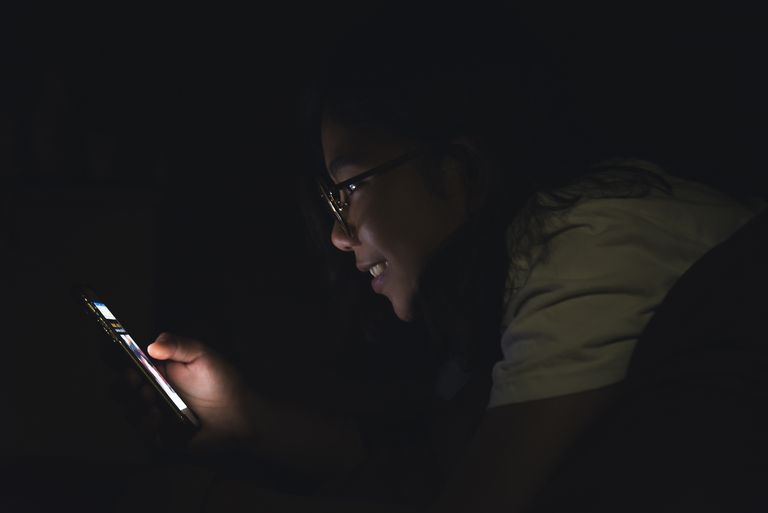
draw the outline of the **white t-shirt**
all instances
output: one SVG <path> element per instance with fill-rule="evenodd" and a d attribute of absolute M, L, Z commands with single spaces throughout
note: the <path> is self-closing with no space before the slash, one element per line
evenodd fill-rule
<path fill-rule="evenodd" d="M 493 383 L 488 407 L 552 397 L 594 389 L 623 381 L 636 342 L 655 311 L 678 278 L 697 260 L 713 247 L 726 239 L 767 205 L 761 199 L 746 205 L 706 185 L 672 176 L 648 161 L 625 161 L 659 173 L 672 185 L 674 196 L 655 190 L 648 196 L 640 198 L 581 199 L 564 217 L 552 218 L 546 229 L 549 239 L 549 259 L 533 258 L 530 265 L 519 263 L 520 272 L 510 277 L 502 326 L 501 348 L 504 356 L 493 368 Z M 532 254 L 542 255 L 539 244 Z"/>

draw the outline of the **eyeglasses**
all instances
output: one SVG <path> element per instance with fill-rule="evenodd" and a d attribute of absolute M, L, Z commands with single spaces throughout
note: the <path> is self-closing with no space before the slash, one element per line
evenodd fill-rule
<path fill-rule="evenodd" d="M 321 179 L 318 182 L 322 198 L 326 201 L 336 219 L 348 237 L 351 237 L 351 230 L 344 217 L 344 213 L 349 207 L 349 197 L 357 188 L 361 182 L 375 175 L 381 174 L 397 167 L 415 158 L 423 153 L 423 149 L 407 153 L 364 172 L 353 177 L 333 185 Z M 343 200 L 341 195 L 342 191 L 346 191 L 346 200 Z"/>

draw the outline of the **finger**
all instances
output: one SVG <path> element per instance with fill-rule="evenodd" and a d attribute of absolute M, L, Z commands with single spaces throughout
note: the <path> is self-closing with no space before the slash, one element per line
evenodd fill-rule
<path fill-rule="evenodd" d="M 190 363 L 206 353 L 206 347 L 200 342 L 196 340 L 168 333 L 162 333 L 147 349 L 150 355 L 159 360 L 172 360 L 184 363 Z"/>
<path fill-rule="evenodd" d="M 129 397 L 127 397 L 122 406 L 122 410 L 125 420 L 132 426 L 137 428 L 142 425 L 142 423 L 146 421 L 150 407 L 147 403 L 141 400 L 138 394 L 133 390 Z"/>
<path fill-rule="evenodd" d="M 144 435 L 152 435 L 157 431 L 160 424 L 160 411 L 154 406 L 143 411 L 138 423 L 140 430 Z"/>
<path fill-rule="evenodd" d="M 122 380 L 114 380 L 109 383 L 109 396 L 120 403 L 127 403 L 135 393 L 135 390 L 126 381 L 121 379 Z"/>
<path fill-rule="evenodd" d="M 155 402 L 155 392 L 153 388 L 149 385 L 143 385 L 140 390 L 140 394 L 143 401 L 148 404 L 151 404 Z"/>
<path fill-rule="evenodd" d="M 132 368 L 128 368 L 124 373 L 125 380 L 129 385 L 133 387 L 137 387 L 144 382 L 140 373 L 136 369 Z"/>
<path fill-rule="evenodd" d="M 138 390 L 145 381 L 141 377 L 134 369 L 129 372 L 122 372 L 113 376 L 109 380 L 109 395 L 121 403 L 126 403 L 130 401 L 136 401 L 138 396 Z"/>
<path fill-rule="evenodd" d="M 159 433 L 161 421 L 160 411 L 156 408 L 152 408 L 146 411 L 137 424 L 140 435 L 146 440 L 151 440 L 156 437 Z"/>

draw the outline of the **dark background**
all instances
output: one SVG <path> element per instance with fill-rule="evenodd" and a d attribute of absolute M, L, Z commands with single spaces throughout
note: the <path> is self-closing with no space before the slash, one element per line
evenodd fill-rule
<path fill-rule="evenodd" d="M 108 376 L 96 346 L 104 342 L 71 302 L 68 289 L 74 282 L 87 282 L 105 298 L 137 340 L 146 345 L 159 331 L 170 330 L 198 337 L 234 357 L 247 370 L 269 354 L 297 389 L 310 380 L 301 369 L 328 356 L 332 328 L 322 323 L 321 306 L 325 300 L 318 263 L 311 253 L 291 181 L 305 161 L 298 114 L 298 93 L 330 40 L 380 7 L 321 3 L 245 10 L 215 7 L 75 9 L 4 8 L 1 31 L 0 175 L 4 316 L 2 391 L 7 405 L 0 428 L 3 453 L 17 457 L 64 461 L 143 461 L 145 452 L 103 386 Z M 596 144 L 656 160 L 672 172 L 765 196 L 765 42 L 761 14 L 730 5 L 677 13 L 668 9 L 605 10 L 580 6 L 523 8 L 525 15 L 562 56 L 577 124 L 591 133 Z M 461 23 L 462 16 L 490 16 L 474 3 L 457 17 L 435 9 L 433 23 Z M 387 9 L 409 10 L 389 3 Z"/>

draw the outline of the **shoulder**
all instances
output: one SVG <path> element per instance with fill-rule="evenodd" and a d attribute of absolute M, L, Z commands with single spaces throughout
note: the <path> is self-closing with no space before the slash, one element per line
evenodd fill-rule
<path fill-rule="evenodd" d="M 765 201 L 745 204 L 707 185 L 675 176 L 650 161 L 631 159 L 604 160 L 592 166 L 593 172 L 579 182 L 548 192 L 537 193 L 507 228 L 507 242 L 510 264 L 507 298 L 523 285 L 533 267 L 543 270 L 554 260 L 551 269 L 584 269 L 584 263 L 594 267 L 597 260 L 611 258 L 643 248 L 656 247 L 664 253 L 676 253 L 681 246 L 688 249 L 679 260 L 683 264 L 725 239 L 765 207 Z M 647 194 L 636 195 L 638 189 L 631 172 L 639 169 L 663 180 L 670 190 L 649 187 Z M 569 200 L 574 200 L 569 208 L 557 208 Z"/>
<path fill-rule="evenodd" d="M 698 184 L 672 179 L 672 194 L 655 191 L 641 197 L 583 197 L 564 214 L 550 216 L 543 225 L 541 240 L 531 248 L 522 273 L 516 266 L 521 262 L 511 259 L 510 280 L 515 280 L 508 293 L 501 329 L 501 343 L 504 359 L 495 366 L 491 405 L 505 404 L 578 392 L 616 383 L 623 379 L 635 343 L 656 309 L 675 282 L 689 267 L 715 245 L 727 238 L 756 213 L 748 208 Z"/>

